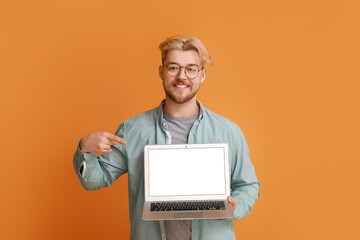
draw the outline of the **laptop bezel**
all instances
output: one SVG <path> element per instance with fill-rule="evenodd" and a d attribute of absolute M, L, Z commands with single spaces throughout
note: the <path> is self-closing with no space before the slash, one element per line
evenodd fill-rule
<path fill-rule="evenodd" d="M 198 201 L 205 200 L 223 200 L 230 196 L 230 172 L 228 150 L 228 143 L 208 143 L 206 144 L 167 144 L 149 145 L 145 145 L 144 150 L 144 177 L 145 199 L 146 202 L 177 201 L 195 201 L 200 200 Z M 220 148 L 224 148 L 225 174 L 225 194 L 190 196 L 150 196 L 149 187 L 149 150 L 154 149 L 180 149 L 203 148 Z"/>

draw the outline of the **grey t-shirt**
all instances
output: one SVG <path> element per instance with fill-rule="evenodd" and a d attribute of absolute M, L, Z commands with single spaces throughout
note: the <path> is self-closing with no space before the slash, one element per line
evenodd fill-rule
<path fill-rule="evenodd" d="M 188 136 L 191 129 L 194 123 L 198 118 L 199 112 L 192 116 L 187 118 L 179 118 L 171 116 L 164 112 L 164 118 L 168 125 L 168 130 L 171 136 L 171 144 L 186 144 L 188 141 Z M 167 240 L 191 240 L 191 220 L 169 220 L 164 222 L 164 224 L 166 235 Z"/>

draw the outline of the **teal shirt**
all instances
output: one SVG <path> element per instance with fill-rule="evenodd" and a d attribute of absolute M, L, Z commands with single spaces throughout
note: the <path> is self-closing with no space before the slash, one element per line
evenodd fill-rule
<path fill-rule="evenodd" d="M 131 240 L 161 239 L 161 234 L 159 221 L 142 221 L 142 215 L 144 200 L 144 146 L 148 144 L 166 144 L 169 137 L 166 124 L 163 115 L 163 101 L 159 107 L 148 111 L 138 116 L 133 117 L 123 122 L 116 131 L 116 135 L 126 140 L 128 145 L 117 144 L 112 146 L 112 152 L 98 155 L 83 153 L 78 147 L 73 160 L 75 171 L 81 183 L 86 190 L 95 190 L 112 185 L 113 181 L 128 172 L 129 211 L 131 227 Z M 229 154 L 231 178 L 231 196 L 237 199 L 237 206 L 234 212 L 234 218 L 222 220 L 192 220 L 192 240 L 235 239 L 235 235 L 232 221 L 247 216 L 251 211 L 259 195 L 259 183 L 256 176 L 254 167 L 250 160 L 248 147 L 241 129 L 233 122 L 204 108 L 199 101 L 200 113 L 189 134 L 188 143 L 217 143 L 224 142 L 229 144 Z M 80 169 L 85 160 L 87 168 L 81 176 Z"/>

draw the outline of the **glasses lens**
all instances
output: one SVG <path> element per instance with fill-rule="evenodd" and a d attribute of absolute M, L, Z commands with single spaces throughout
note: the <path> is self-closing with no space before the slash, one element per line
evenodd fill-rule
<path fill-rule="evenodd" d="M 193 66 L 190 66 L 186 68 L 186 74 L 188 78 L 196 78 L 198 74 L 198 70 L 199 71 L 197 67 Z"/>
<path fill-rule="evenodd" d="M 174 64 L 170 64 L 166 66 L 167 73 L 171 76 L 177 76 L 180 70 L 180 67 L 178 65 Z"/>

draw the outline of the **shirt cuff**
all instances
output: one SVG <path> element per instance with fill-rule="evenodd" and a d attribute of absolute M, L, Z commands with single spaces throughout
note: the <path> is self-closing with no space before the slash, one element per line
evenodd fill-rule
<path fill-rule="evenodd" d="M 84 178 L 86 171 L 87 164 L 87 160 L 90 160 L 94 158 L 95 157 L 96 159 L 96 154 L 91 153 L 87 153 L 83 152 L 80 148 L 80 140 L 77 147 L 77 152 L 78 154 L 83 156 L 83 162 L 82 162 L 78 171 L 79 171 L 79 175 Z"/>

